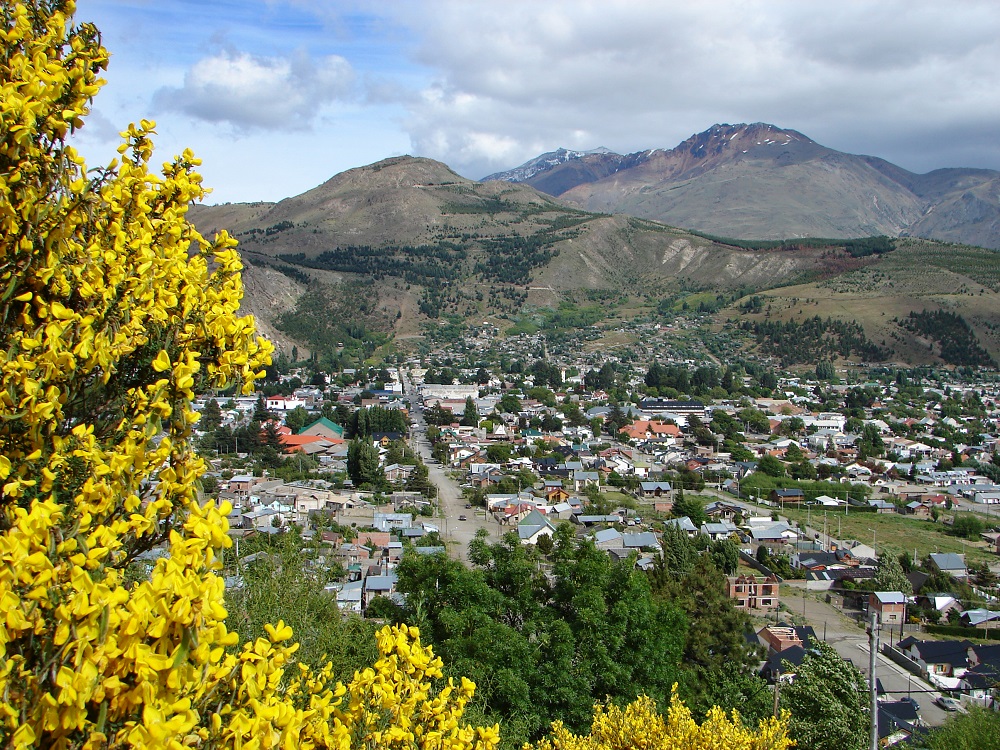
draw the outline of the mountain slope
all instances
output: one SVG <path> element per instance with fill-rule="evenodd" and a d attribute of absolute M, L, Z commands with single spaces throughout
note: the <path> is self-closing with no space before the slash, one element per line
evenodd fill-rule
<path fill-rule="evenodd" d="M 395 316 L 394 332 L 407 335 L 419 332 L 424 321 L 455 314 L 465 318 L 494 314 L 517 314 L 523 304 L 554 304 L 564 290 L 610 289 L 639 294 L 651 288 L 727 289 L 762 288 L 808 278 L 825 277 L 841 269 L 843 257 L 816 249 L 794 253 L 738 249 L 657 223 L 629 217 L 582 212 L 528 186 L 496 181 L 480 183 L 462 178 L 442 164 L 426 159 L 399 157 L 345 172 L 310 191 L 274 204 L 261 203 L 195 207 L 190 214 L 200 230 L 208 234 L 225 227 L 240 241 L 240 251 L 257 276 L 263 268 L 282 272 L 302 288 L 313 282 L 329 285 L 374 281 L 369 293 L 377 298 L 374 310 Z M 274 325 L 279 316 L 272 301 L 252 299 L 247 304 Z"/>
<path fill-rule="evenodd" d="M 1000 253 L 909 239 L 898 243 L 841 243 L 822 241 L 765 244 L 720 242 L 647 219 L 582 211 L 526 186 L 497 181 L 479 183 L 459 177 L 442 163 L 403 156 L 343 173 L 306 193 L 279 202 L 193 207 L 191 217 L 205 234 L 224 227 L 237 237 L 246 264 L 244 309 L 257 315 L 263 329 L 288 352 L 293 344 L 330 362 L 365 361 L 390 335 L 399 341 L 453 329 L 464 322 L 490 320 L 502 330 L 515 320 L 582 299 L 631 299 L 637 314 L 652 315 L 666 302 L 668 309 L 719 309 L 746 294 L 767 294 L 770 301 L 760 315 L 781 318 L 817 314 L 861 323 L 870 339 L 901 361 L 936 361 L 926 344 L 894 322 L 916 311 L 946 309 L 962 314 L 993 356 L 1000 359 Z M 647 168 L 662 157 L 687 174 L 725 156 L 725 147 L 708 140 L 704 155 L 647 155 Z M 926 180 L 920 189 L 948 193 L 966 178 L 958 173 Z M 799 148 L 829 156 L 805 139 Z"/>
<path fill-rule="evenodd" d="M 498 175 L 533 186 L 585 210 L 629 214 L 716 235 L 747 238 L 780 239 L 809 236 L 860 237 L 881 234 L 923 236 L 995 248 L 1000 247 L 999 173 L 989 170 L 949 169 L 918 176 L 878 158 L 850 155 L 821 146 L 799 132 L 757 122 L 750 125 L 717 125 L 669 150 L 657 149 L 630 154 L 567 152 L 562 159 L 532 160 L 530 174 L 520 168 Z"/>

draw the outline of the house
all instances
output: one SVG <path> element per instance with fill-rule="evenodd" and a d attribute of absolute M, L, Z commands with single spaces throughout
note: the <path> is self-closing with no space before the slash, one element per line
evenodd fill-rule
<path fill-rule="evenodd" d="M 362 603 L 364 591 L 364 581 L 360 579 L 356 581 L 344 583 L 341 588 L 337 591 L 337 601 L 338 609 L 342 612 L 346 611 L 358 614 L 362 614 Z"/>
<path fill-rule="evenodd" d="M 792 646 L 798 646 L 806 649 L 810 648 L 811 643 L 818 640 L 814 629 L 810 626 L 790 626 L 786 623 L 780 623 L 776 625 L 766 626 L 756 633 L 760 643 L 768 648 L 769 653 L 779 653 Z"/>
<path fill-rule="evenodd" d="M 623 539 L 623 547 L 627 550 L 653 550 L 660 553 L 662 549 L 654 532 L 646 532 L 626 533 L 622 535 Z"/>
<path fill-rule="evenodd" d="M 397 577 L 395 573 L 391 573 L 384 575 L 369 575 L 364 580 L 364 588 L 363 605 L 365 609 L 376 596 L 389 596 L 395 592 L 395 588 L 397 581 Z"/>
<path fill-rule="evenodd" d="M 960 689 L 974 699 L 986 705 L 997 705 L 996 701 L 1000 698 L 1000 643 L 980 646 L 976 645 L 970 647 L 968 657 L 969 667 L 961 678 Z"/>
<path fill-rule="evenodd" d="M 919 609 L 933 609 L 939 612 L 943 616 L 947 616 L 950 611 L 955 610 L 961 612 L 961 602 L 954 596 L 950 594 L 929 594 L 917 596 L 915 601 L 916 605 Z"/>
<path fill-rule="evenodd" d="M 735 601 L 737 607 L 748 612 L 765 612 L 778 609 L 779 600 L 779 583 L 776 576 L 755 576 L 743 574 L 743 575 L 727 577 L 728 585 L 727 595 Z"/>
<path fill-rule="evenodd" d="M 920 732 L 921 722 L 918 712 L 918 704 L 912 699 L 903 698 L 897 701 L 879 701 L 878 705 L 877 724 L 879 747 L 890 747 L 905 742 L 915 734 Z"/>
<path fill-rule="evenodd" d="M 705 510 L 706 516 L 714 521 L 723 521 L 734 522 L 737 517 L 743 518 L 748 512 L 744 509 L 737 505 L 721 501 L 713 501 L 705 506 Z"/>
<path fill-rule="evenodd" d="M 229 480 L 228 487 L 228 491 L 240 502 L 234 503 L 242 506 L 247 504 L 252 490 L 255 486 L 268 480 L 256 477 L 252 475 L 235 475 Z"/>
<path fill-rule="evenodd" d="M 413 525 L 413 518 L 412 514 L 406 513 L 374 513 L 373 520 L 373 526 L 380 531 L 390 531 L 400 529 L 411 528 Z"/>
<path fill-rule="evenodd" d="M 575 470 L 572 476 L 573 486 L 575 492 L 581 492 L 585 487 L 590 486 L 599 487 L 599 473 L 595 471 L 591 471 Z"/>
<path fill-rule="evenodd" d="M 571 497 L 570 493 L 563 488 L 560 481 L 558 486 L 546 487 L 546 499 L 549 504 L 557 504 L 566 502 Z"/>
<path fill-rule="evenodd" d="M 733 523 L 726 521 L 720 521 L 718 522 L 707 522 L 702 525 L 700 530 L 702 534 L 706 535 L 713 541 L 728 539 L 733 534 L 738 532 L 738 528 Z"/>
<path fill-rule="evenodd" d="M 541 536 L 545 535 L 551 538 L 555 532 L 555 526 L 542 513 L 535 509 L 528 513 L 518 524 L 518 532 L 519 538 L 522 544 L 536 545 Z"/>
<path fill-rule="evenodd" d="M 915 500 L 906 504 L 906 514 L 915 516 L 919 518 L 928 518 L 932 515 L 931 510 L 931 504 Z"/>
<path fill-rule="evenodd" d="M 640 490 L 643 497 L 650 498 L 671 497 L 672 488 L 670 482 L 653 482 L 640 482 Z"/>
<path fill-rule="evenodd" d="M 693 523 L 689 517 L 685 516 L 684 517 L 668 520 L 664 522 L 664 526 L 676 526 L 686 533 L 691 539 L 698 535 L 699 531 L 697 527 Z"/>
<path fill-rule="evenodd" d="M 774 504 L 795 503 L 800 503 L 804 502 L 804 491 L 798 488 L 778 488 L 771 491 L 769 495 L 770 502 Z"/>
<path fill-rule="evenodd" d="M 969 649 L 973 644 L 967 640 L 931 641 L 922 641 L 910 636 L 897 643 L 897 647 L 908 658 L 920 667 L 922 673 L 926 678 L 939 677 L 957 678 L 962 676 L 968 667 L 968 657 Z"/>
<path fill-rule="evenodd" d="M 855 557 L 847 550 L 838 550 L 830 552 L 813 550 L 801 552 L 793 556 L 792 561 L 793 568 L 816 571 L 843 568 L 854 568 L 860 566 L 860 560 Z"/>
<path fill-rule="evenodd" d="M 801 645 L 791 645 L 783 650 L 769 655 L 761 669 L 760 676 L 770 683 L 774 684 L 780 678 L 784 677 L 785 679 L 794 674 L 795 669 L 802 664 L 807 652 Z"/>
<path fill-rule="evenodd" d="M 869 506 L 874 508 L 876 513 L 881 514 L 896 513 L 896 507 L 894 504 L 882 499 L 869 499 L 867 502 Z"/>
<path fill-rule="evenodd" d="M 758 546 L 764 546 L 773 551 L 778 551 L 783 549 L 789 542 L 797 537 L 797 533 L 793 531 L 785 523 L 775 523 L 768 527 L 750 529 L 751 539 Z"/>
<path fill-rule="evenodd" d="M 967 580 L 968 574 L 964 554 L 952 553 L 932 553 L 929 555 L 931 566 L 940 572 L 947 573 L 959 580 Z"/>
<path fill-rule="evenodd" d="M 314 435 L 327 438 L 336 441 L 342 441 L 344 438 L 344 428 L 340 425 L 332 421 L 325 417 L 322 417 L 299 430 L 299 435 Z"/>
<path fill-rule="evenodd" d="M 993 629 L 994 630 L 1000 629 L 1000 611 L 996 611 L 983 608 L 965 610 L 961 614 L 962 624 L 971 627 L 975 627 L 987 630 Z"/>
<path fill-rule="evenodd" d="M 869 611 L 874 611 L 878 613 L 880 624 L 899 624 L 905 621 L 906 596 L 900 592 L 872 592 L 869 597 Z"/>
<path fill-rule="evenodd" d="M 370 549 L 383 549 L 387 548 L 391 539 L 390 533 L 386 531 L 359 531 L 355 543 Z"/>
<path fill-rule="evenodd" d="M 620 549 L 624 549 L 624 538 L 621 532 L 614 529 L 603 529 L 594 533 L 593 538 L 596 547 L 603 550 Z"/>

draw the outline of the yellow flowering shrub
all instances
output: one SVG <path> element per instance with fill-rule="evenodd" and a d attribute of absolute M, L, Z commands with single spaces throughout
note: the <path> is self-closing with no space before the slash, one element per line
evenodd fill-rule
<path fill-rule="evenodd" d="M 795 744 L 788 738 L 788 716 L 762 721 L 755 730 L 744 725 L 736 711 L 730 717 L 717 707 L 711 710 L 700 726 L 677 696 L 675 686 L 667 716 L 660 716 L 653 700 L 643 695 L 623 709 L 613 705 L 596 705 L 591 734 L 583 736 L 571 734 L 559 721 L 554 723 L 549 737 L 532 746 L 526 746 L 524 750 L 785 750 Z"/>
<path fill-rule="evenodd" d="M 143 122 L 124 131 L 119 161 L 91 171 L 66 139 L 84 120 L 108 59 L 95 27 L 73 24 L 74 3 L 63 0 L 2 1 L 0 61 L 0 569 L 0 744 L 7 748 L 361 747 L 492 748 L 497 730 L 470 729 L 459 722 L 474 685 L 441 683 L 440 663 L 411 630 L 383 630 L 379 637 L 382 659 L 346 686 L 333 682 L 329 669 L 312 672 L 295 666 L 291 629 L 280 623 L 267 628 L 267 637 L 244 645 L 227 629 L 219 555 L 229 544 L 225 507 L 198 503 L 197 484 L 205 467 L 191 447 L 195 393 L 236 384 L 248 393 L 270 356 L 271 346 L 257 337 L 253 319 L 237 315 L 243 289 L 234 241 L 224 233 L 208 241 L 187 220 L 188 206 L 205 195 L 191 152 L 151 170 L 153 122 Z M 124 571 L 141 553 L 163 542 L 169 547 L 146 580 L 130 585 Z"/>
<path fill-rule="evenodd" d="M 291 748 L 422 748 L 438 750 L 490 750 L 498 745 L 498 727 L 474 728 L 461 722 L 475 685 L 443 679 L 441 662 L 410 627 L 384 628 L 378 633 L 379 660 L 345 685 L 333 679 L 331 666 L 316 671 L 295 663 L 292 630 L 280 621 L 254 642 L 242 645 L 226 623 L 219 553 L 229 545 L 225 507 L 199 503 L 197 485 L 205 466 L 191 448 L 195 393 L 235 385 L 249 393 L 272 348 L 257 337 L 252 319 L 237 315 L 243 289 L 234 241 L 223 233 L 208 241 L 187 220 L 188 206 L 206 194 L 189 151 L 151 172 L 153 122 L 143 122 L 124 130 L 120 161 L 92 172 L 65 139 L 83 123 L 108 58 L 95 27 L 72 24 L 75 5 L 67 0 L 2 0 L 0 67 L 0 488 L 0 741 L 4 748 Z M 592 737 L 576 739 L 555 725 L 553 738 L 538 747 L 656 746 L 702 748 L 786 748 L 783 723 L 763 726 L 755 736 L 720 713 L 698 728 L 677 702 L 664 723 L 647 700 L 622 711 L 599 708 Z M 163 542 L 169 547 L 145 580 L 129 584 L 124 573 L 140 554 Z"/>

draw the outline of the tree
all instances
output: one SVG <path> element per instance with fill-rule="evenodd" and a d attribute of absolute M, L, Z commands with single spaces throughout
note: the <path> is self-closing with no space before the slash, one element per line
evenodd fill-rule
<path fill-rule="evenodd" d="M 697 497 L 684 495 L 683 490 L 678 490 L 677 496 L 672 507 L 672 513 L 674 517 L 688 517 L 696 527 L 700 527 L 708 519 L 704 509 L 704 505 Z"/>
<path fill-rule="evenodd" d="M 923 741 L 924 745 L 931 750 L 993 750 L 997 743 L 997 738 L 1000 734 L 1000 714 L 972 704 L 966 713 L 957 713 L 950 716 L 942 726 L 932 729 Z"/>
<path fill-rule="evenodd" d="M 863 750 L 868 746 L 869 730 L 869 696 L 864 677 L 858 669 L 846 661 L 828 643 L 817 641 L 814 650 L 807 654 L 795 672 L 795 679 L 781 691 L 781 705 L 791 712 L 790 734 L 799 747 L 805 747 L 811 750 Z"/>
<path fill-rule="evenodd" d="M 603 426 L 609 435 L 617 436 L 621 429 L 632 421 L 626 415 L 617 401 L 613 401 L 610 410 L 604 418 Z"/>
<path fill-rule="evenodd" d="M 363 440 L 352 440 L 348 445 L 347 464 L 348 474 L 357 487 L 380 484 L 383 479 L 383 473 L 379 461 L 379 455 L 378 450 L 371 441 Z"/>
<path fill-rule="evenodd" d="M 949 531 L 950 534 L 968 539 L 978 539 L 979 535 L 988 528 L 983 520 L 971 513 L 960 513 L 955 515 L 953 522 Z"/>
<path fill-rule="evenodd" d="M 895 591 L 908 595 L 912 593 L 912 585 L 906 576 L 898 557 L 888 552 L 884 552 L 878 555 L 875 582 L 876 591 L 890 592 Z"/>
<path fill-rule="evenodd" d="M 486 456 L 489 461 L 495 463 L 504 464 L 510 461 L 513 449 L 513 445 L 509 443 L 494 443 L 487 446 L 486 451 Z"/>
<path fill-rule="evenodd" d="M 377 658 L 374 628 L 370 622 L 340 612 L 324 586 L 344 572 L 315 565 L 321 553 L 317 546 L 304 540 L 293 525 L 288 532 L 278 535 L 260 535 L 243 541 L 240 552 L 244 558 L 257 552 L 252 563 L 241 563 L 230 550 L 226 556 L 229 569 L 239 572 L 243 580 L 242 586 L 226 590 L 227 622 L 250 642 L 267 635 L 266 625 L 281 620 L 295 630 L 298 646 L 295 659 L 314 668 L 320 668 L 330 662 L 338 679 L 345 679 L 368 666 Z"/>
<path fill-rule="evenodd" d="M 739 562 L 739 548 L 735 541 L 731 539 L 724 539 L 713 542 L 710 549 L 713 562 L 725 575 L 731 575 L 736 572 Z"/>
<path fill-rule="evenodd" d="M 769 454 L 766 454 L 759 459 L 757 466 L 758 470 L 764 474 L 773 477 L 782 477 L 786 475 L 785 466 L 779 459 Z"/>
<path fill-rule="evenodd" d="M 654 593 L 659 598 L 683 609 L 687 616 L 688 626 L 684 645 L 685 689 L 689 703 L 697 711 L 703 714 L 715 703 L 720 702 L 728 708 L 737 706 L 718 691 L 711 688 L 724 673 L 747 675 L 757 666 L 757 652 L 747 644 L 745 634 L 750 625 L 749 616 L 734 606 L 733 600 L 728 597 L 726 579 L 708 555 L 696 555 L 686 569 L 670 569 L 667 576 L 662 576 L 654 569 L 650 575 Z"/>
<path fill-rule="evenodd" d="M 205 466 L 191 445 L 195 393 L 233 387 L 248 393 L 269 359 L 270 345 L 257 339 L 252 318 L 237 316 L 242 294 L 239 259 L 226 233 L 205 240 L 186 218 L 189 204 L 205 195 L 189 151 L 151 174 L 153 123 L 128 126 L 119 164 L 91 172 L 65 140 L 86 115 L 108 57 L 94 26 L 73 24 L 73 2 L 36 0 L 4 3 L 0 109 L 0 278 L 0 339 L 3 345 L 0 435 L 0 592 L 4 613 L 0 644 L 0 735 L 9 747 L 179 747 L 189 744 L 230 748 L 253 742 L 269 749 L 299 741 L 305 746 L 410 747 L 417 735 L 437 734 L 448 747 L 495 747 L 496 729 L 471 729 L 461 719 L 474 686 L 436 683 L 442 664 L 411 629 L 383 629 L 377 638 L 381 659 L 344 686 L 326 668 L 285 671 L 297 649 L 290 627 L 279 621 L 245 645 L 227 625 L 219 560 L 229 543 L 225 506 L 197 502 L 197 481 Z M 166 541 L 169 553 L 138 578 L 125 578 L 138 554 Z"/>
<path fill-rule="evenodd" d="M 301 406 L 297 406 L 286 414 L 284 420 L 285 426 L 289 428 L 293 433 L 297 433 L 310 423 L 310 416 L 307 410 Z"/>
<path fill-rule="evenodd" d="M 221 409 L 217 400 L 213 398 L 208 400 L 201 412 L 201 416 L 198 422 L 198 428 L 206 432 L 210 432 L 215 430 L 221 425 L 222 419 Z"/>
<path fill-rule="evenodd" d="M 479 420 L 478 408 L 470 395 L 466 400 L 463 415 L 461 419 L 460 424 L 464 426 L 470 426 L 474 427 L 478 426 Z"/>

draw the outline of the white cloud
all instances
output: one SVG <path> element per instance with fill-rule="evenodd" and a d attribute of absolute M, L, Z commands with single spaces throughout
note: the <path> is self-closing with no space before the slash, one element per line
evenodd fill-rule
<path fill-rule="evenodd" d="M 753 0 L 747 2 L 655 0 L 614 1 L 548 0 L 544 2 L 470 3 L 459 0 L 427 0 L 416 9 L 412 4 L 386 4 L 383 12 L 413 29 L 415 62 L 430 70 L 433 81 L 419 98 L 408 101 L 406 126 L 417 153 L 438 158 L 471 178 L 513 165 L 558 146 L 586 148 L 602 145 L 621 151 L 672 146 L 715 123 L 764 121 L 799 130 L 829 147 L 869 154 L 877 144 L 890 150 L 877 154 L 915 170 L 965 165 L 971 144 L 949 151 L 946 133 L 958 131 L 973 138 L 984 157 L 996 159 L 995 139 L 981 123 L 1000 120 L 1000 92 L 994 72 L 1000 65 L 1000 5 L 989 1 L 944 4 L 917 0 L 887 0 L 878 4 L 845 1 Z M 927 152 L 927 141 L 937 141 L 938 148 Z"/>
<path fill-rule="evenodd" d="M 302 53 L 289 57 L 261 57 L 242 52 L 223 52 L 200 60 L 189 69 L 180 88 L 164 87 L 155 94 L 155 102 L 159 107 L 182 112 L 200 120 L 230 123 L 239 130 L 265 129 L 270 130 L 308 130 L 325 105 L 351 98 L 355 76 L 351 65 L 342 57 L 334 55 L 313 59 Z"/>

